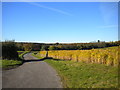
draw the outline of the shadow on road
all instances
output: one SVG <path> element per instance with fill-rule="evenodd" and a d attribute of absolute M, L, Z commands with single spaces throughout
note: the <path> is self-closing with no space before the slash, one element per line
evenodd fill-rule
<path fill-rule="evenodd" d="M 52 57 L 48 57 L 48 58 L 37 59 L 29 60 L 24 60 L 23 63 L 29 62 L 33 62 L 44 61 L 46 59 L 54 59 Z"/>
<path fill-rule="evenodd" d="M 41 59 L 36 59 L 24 60 L 23 61 L 21 64 L 12 65 L 8 65 L 10 66 L 6 68 L 2 68 L 2 70 L 6 70 L 13 69 L 20 66 L 21 65 L 28 62 L 38 62 L 46 60 L 46 59 L 58 61 L 64 61 L 66 60 L 57 59 L 50 57 L 46 57 Z"/>

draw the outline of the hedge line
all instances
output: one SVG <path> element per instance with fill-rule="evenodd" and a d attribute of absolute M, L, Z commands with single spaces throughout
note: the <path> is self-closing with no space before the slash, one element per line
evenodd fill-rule
<path fill-rule="evenodd" d="M 10 60 L 14 60 L 18 59 L 18 55 L 17 48 L 14 42 L 10 41 L 6 42 L 5 41 L 2 45 L 2 59 Z"/>
<path fill-rule="evenodd" d="M 109 65 L 113 66 L 117 66 L 119 62 L 120 65 L 120 60 L 118 63 L 118 56 L 120 56 L 120 54 L 117 52 L 120 51 L 120 47 L 111 47 L 109 48 L 99 49 L 83 50 L 60 50 L 48 51 L 48 52 L 48 57 L 52 57 L 56 59 L 71 60 L 79 62 L 80 61 L 88 63 L 96 63 Z M 45 57 L 47 52 L 47 51 L 40 51 L 40 53 L 41 57 Z"/>

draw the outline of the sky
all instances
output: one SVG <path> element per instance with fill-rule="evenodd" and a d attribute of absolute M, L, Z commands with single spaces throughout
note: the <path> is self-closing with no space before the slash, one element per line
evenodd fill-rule
<path fill-rule="evenodd" d="M 3 2 L 2 5 L 2 40 L 13 40 L 21 42 L 23 41 L 26 42 L 30 42 L 51 43 L 57 43 L 55 42 L 64 43 L 73 43 L 88 42 L 100 40 L 101 41 L 107 41 L 105 42 L 112 41 L 117 41 L 118 39 L 118 3 L 116 2 Z"/>

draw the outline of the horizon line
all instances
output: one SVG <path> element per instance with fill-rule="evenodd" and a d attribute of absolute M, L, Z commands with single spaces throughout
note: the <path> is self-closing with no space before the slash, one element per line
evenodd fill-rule
<path fill-rule="evenodd" d="M 17 41 L 13 40 L 15 42 L 28 43 L 45 43 L 49 44 L 60 43 L 97 43 L 98 41 L 99 40 L 95 41 L 91 41 L 79 42 L 46 42 L 34 41 Z M 101 40 L 103 41 L 100 40 L 100 42 L 113 42 L 120 41 L 120 40 L 116 40 L 106 41 Z M 11 41 L 13 41 L 11 40 L 0 40 L 0 42 Z"/>

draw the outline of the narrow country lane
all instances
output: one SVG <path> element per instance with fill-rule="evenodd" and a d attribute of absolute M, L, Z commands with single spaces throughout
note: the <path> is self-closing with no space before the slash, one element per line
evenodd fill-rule
<path fill-rule="evenodd" d="M 37 58 L 36 58 L 32 56 L 31 57 L 31 53 L 27 53 L 29 54 L 24 55 L 24 58 L 26 61 L 24 64 L 14 69 L 8 70 L 3 71 L 2 74 L 2 88 L 62 88 L 62 85 L 60 79 L 57 74 L 55 70 L 49 65 L 46 62 L 42 61 L 37 61 Z"/>

